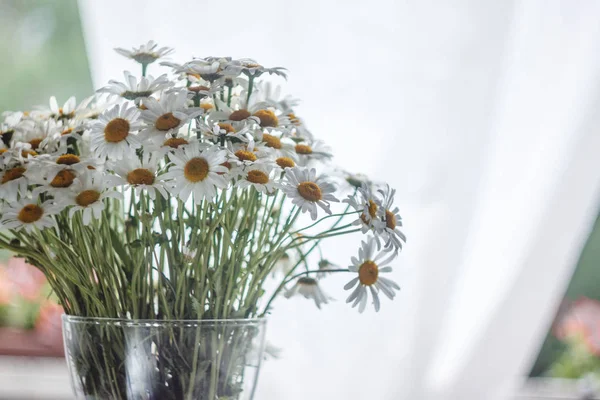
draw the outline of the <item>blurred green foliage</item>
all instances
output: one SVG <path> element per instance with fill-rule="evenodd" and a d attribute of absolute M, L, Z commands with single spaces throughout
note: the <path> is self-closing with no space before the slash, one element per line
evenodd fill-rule
<path fill-rule="evenodd" d="M 582 296 L 594 299 L 600 300 L 600 217 L 598 217 L 592 232 L 583 250 L 577 267 L 573 275 L 565 295 L 566 298 L 574 300 Z M 557 339 L 549 332 L 538 357 L 530 373 L 531 376 L 539 376 L 549 374 L 551 370 L 553 371 L 552 375 L 557 375 L 557 370 L 552 368 L 554 363 L 569 357 L 569 350 L 568 346 Z"/>
<path fill-rule="evenodd" d="M 30 110 L 34 105 L 47 105 L 50 97 L 54 94 L 61 105 L 71 96 L 75 95 L 79 102 L 92 94 L 92 85 L 76 0 L 0 0 L 0 52 L 1 56 L 0 73 L 0 111 Z M 0 263 L 6 261 L 10 255 L 7 251 L 0 251 Z"/>
<path fill-rule="evenodd" d="M 0 52 L 2 60 L 0 64 L 0 75 L 4 77 L 0 82 L 0 111 L 13 110 L 29 110 L 35 105 L 48 103 L 49 96 L 55 95 L 61 105 L 71 96 L 75 95 L 79 101 L 92 94 L 92 86 L 76 0 L 1 0 L 0 5 Z"/>

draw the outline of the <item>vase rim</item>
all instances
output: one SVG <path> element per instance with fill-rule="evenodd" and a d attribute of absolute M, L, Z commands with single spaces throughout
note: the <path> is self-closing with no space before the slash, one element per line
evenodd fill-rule
<path fill-rule="evenodd" d="M 62 318 L 63 322 L 78 323 L 91 323 L 95 322 L 114 323 L 123 323 L 129 325 L 134 325 L 141 324 L 146 325 L 150 324 L 159 325 L 173 325 L 186 324 L 211 325 L 234 324 L 240 325 L 247 324 L 262 324 L 266 323 L 267 317 L 243 318 L 221 319 L 134 319 L 122 318 L 100 317 L 90 317 L 78 316 L 66 314 L 62 314 Z"/>

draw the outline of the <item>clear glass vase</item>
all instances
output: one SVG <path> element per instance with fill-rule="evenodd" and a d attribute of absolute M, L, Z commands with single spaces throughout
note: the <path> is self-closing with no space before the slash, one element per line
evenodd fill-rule
<path fill-rule="evenodd" d="M 102 400 L 252 400 L 264 351 L 266 320 L 262 319 L 165 321 L 161 320 L 131 320 L 78 317 L 63 315 L 63 331 L 67 363 L 70 371 L 73 389 L 77 399 Z"/>

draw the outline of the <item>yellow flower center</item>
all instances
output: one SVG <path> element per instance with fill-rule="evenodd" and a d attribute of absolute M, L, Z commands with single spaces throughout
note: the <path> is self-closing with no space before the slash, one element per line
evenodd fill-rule
<path fill-rule="evenodd" d="M 259 184 L 265 184 L 269 182 L 269 177 L 265 172 L 258 170 L 253 170 L 249 171 L 246 178 L 249 182 Z"/>
<path fill-rule="evenodd" d="M 130 124 L 126 119 L 120 118 L 115 118 L 108 123 L 104 130 L 105 141 L 112 143 L 117 143 L 123 141 L 129 134 Z"/>
<path fill-rule="evenodd" d="M 198 93 L 198 92 L 203 91 L 208 91 L 211 89 L 205 86 L 191 86 L 187 88 L 190 91 Z"/>
<path fill-rule="evenodd" d="M 147 169 L 140 168 L 129 172 L 127 176 L 127 180 L 129 184 L 136 185 L 152 185 L 155 180 L 155 175 L 151 171 Z"/>
<path fill-rule="evenodd" d="M 26 223 L 32 223 L 37 221 L 41 219 L 45 211 L 39 206 L 35 204 L 28 204 L 22 208 L 19 212 L 17 217 L 21 222 Z"/>
<path fill-rule="evenodd" d="M 155 124 L 156 129 L 163 131 L 167 131 L 176 127 L 180 124 L 181 120 L 177 118 L 170 112 L 160 116 L 156 121 Z"/>
<path fill-rule="evenodd" d="M 190 143 L 186 140 L 182 138 L 168 138 L 162 145 L 167 146 L 173 148 L 177 148 L 182 145 L 186 145 Z"/>
<path fill-rule="evenodd" d="M 247 68 L 260 68 L 261 66 L 260 64 L 254 63 L 246 63 L 243 65 Z"/>
<path fill-rule="evenodd" d="M 25 158 L 28 158 L 26 157 L 30 156 L 34 157 L 38 155 L 38 153 L 32 150 L 24 150 L 21 152 L 21 156 Z"/>
<path fill-rule="evenodd" d="M 75 200 L 76 204 L 77 204 L 82 207 L 86 207 L 96 202 L 100 199 L 101 194 L 98 191 L 89 189 L 91 190 L 85 190 L 81 192 L 76 196 Z"/>
<path fill-rule="evenodd" d="M 64 165 L 72 165 L 76 164 L 80 162 L 80 158 L 76 155 L 72 154 L 65 154 L 60 156 L 59 156 L 56 161 L 57 164 Z"/>
<path fill-rule="evenodd" d="M 44 139 L 38 138 L 37 138 L 30 140 L 29 143 L 30 144 L 32 149 L 35 150 L 36 150 L 40 147 L 39 146 L 43 140 Z"/>
<path fill-rule="evenodd" d="M 361 284 L 369 286 L 374 285 L 377 281 L 379 272 L 377 264 L 372 261 L 368 260 L 363 263 L 359 268 L 359 280 Z"/>
<path fill-rule="evenodd" d="M 203 110 L 208 111 L 214 108 L 214 106 L 210 103 L 204 103 L 200 104 L 200 106 Z"/>
<path fill-rule="evenodd" d="M 377 210 L 378 208 L 376 204 L 373 200 L 369 200 L 368 203 L 368 211 L 370 218 L 370 219 L 374 219 L 376 216 Z M 369 221 L 364 213 L 361 216 L 361 220 L 366 224 L 368 224 L 368 220 Z"/>
<path fill-rule="evenodd" d="M 230 114 L 229 119 L 229 120 L 234 121 L 241 121 L 250 117 L 251 116 L 250 112 L 245 109 L 241 109 L 235 111 Z"/>
<path fill-rule="evenodd" d="M 298 185 L 297 189 L 300 195 L 305 199 L 312 202 L 316 202 L 322 199 L 322 193 L 320 187 L 316 183 L 312 182 L 303 182 Z"/>
<path fill-rule="evenodd" d="M 253 162 L 257 160 L 257 159 L 256 155 L 252 152 L 245 150 L 239 150 L 234 153 L 234 155 L 241 161 L 249 161 Z"/>
<path fill-rule="evenodd" d="M 260 121 L 260 126 L 263 127 L 276 127 L 280 124 L 279 123 L 277 116 L 275 115 L 273 111 L 268 110 L 264 109 L 265 110 L 260 110 L 255 113 L 254 116 L 258 117 Z"/>
<path fill-rule="evenodd" d="M 234 133 L 235 131 L 235 130 L 231 124 L 225 123 L 219 123 L 218 125 L 221 130 L 225 130 L 226 133 Z"/>
<path fill-rule="evenodd" d="M 8 151 L 6 150 L 8 149 L 0 149 L 0 154 L 2 154 Z"/>
<path fill-rule="evenodd" d="M 265 143 L 267 147 L 269 147 L 277 149 L 281 149 L 282 146 L 281 141 L 278 137 L 268 134 L 263 134 L 263 140 Z"/>
<path fill-rule="evenodd" d="M 393 230 L 396 228 L 397 224 L 396 216 L 390 211 L 388 210 L 387 209 L 385 215 L 386 223 L 386 227 L 392 230 Z"/>
<path fill-rule="evenodd" d="M 61 133 L 62 136 L 67 135 L 73 132 L 73 128 L 68 128 L 64 130 Z"/>
<path fill-rule="evenodd" d="M 298 143 L 295 147 L 295 150 L 297 154 L 308 155 L 313 153 L 313 151 L 311 147 L 307 145 L 299 144 Z"/>
<path fill-rule="evenodd" d="M 4 184 L 10 181 L 17 180 L 15 179 L 21 178 L 26 170 L 26 168 L 22 167 L 15 167 L 6 171 L 5 171 L 4 175 L 3 175 L 1 183 Z"/>
<path fill-rule="evenodd" d="M 75 173 L 71 170 L 65 169 L 60 171 L 50 183 L 51 186 L 57 188 L 65 188 L 71 186 L 73 182 L 76 177 Z"/>
<path fill-rule="evenodd" d="M 288 116 L 289 119 L 291 123 L 297 126 L 301 125 L 301 122 L 299 118 L 293 113 L 289 113 Z"/>
<path fill-rule="evenodd" d="M 187 162 L 184 168 L 184 175 L 187 180 L 194 183 L 202 181 L 208 176 L 209 170 L 209 164 L 205 159 L 200 157 L 196 157 Z"/>
<path fill-rule="evenodd" d="M 290 158 L 286 157 L 279 157 L 281 158 L 277 158 L 276 161 L 277 165 L 282 168 L 292 168 L 295 166 L 295 162 Z"/>

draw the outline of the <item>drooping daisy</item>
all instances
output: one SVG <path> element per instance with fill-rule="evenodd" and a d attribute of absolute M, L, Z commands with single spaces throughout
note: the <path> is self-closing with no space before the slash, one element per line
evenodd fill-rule
<path fill-rule="evenodd" d="M 56 222 L 53 218 L 54 215 L 61 211 L 61 207 L 49 201 L 41 203 L 28 199 L 22 199 L 21 201 L 13 202 L 8 206 L 3 209 L 2 216 L 0 223 L 0 227 L 7 229 L 12 229 L 17 230 L 24 229 L 28 232 L 32 231 L 36 228 L 41 230 L 50 227 L 57 227 Z"/>
<path fill-rule="evenodd" d="M 152 63 L 159 59 L 164 57 L 172 53 L 174 49 L 167 47 L 158 47 L 158 44 L 151 40 L 145 44 L 143 44 L 136 48 L 135 46 L 132 50 L 128 50 L 121 48 L 115 48 L 114 50 L 118 53 L 123 56 L 134 60 L 139 63 L 143 65 L 147 65 Z"/>
<path fill-rule="evenodd" d="M 189 120 L 202 113 L 201 109 L 187 107 L 187 95 L 184 90 L 164 95 L 158 100 L 149 98 L 144 101 L 144 105 L 147 109 L 142 111 L 142 118 L 146 125 L 140 133 L 141 140 L 149 140 L 155 143 L 163 143 L 167 135 L 176 134 Z"/>
<path fill-rule="evenodd" d="M 254 187 L 258 192 L 270 194 L 278 187 L 278 183 L 274 179 L 274 170 L 272 166 L 268 164 L 257 163 L 240 172 L 240 176 L 235 185 L 241 188 Z"/>
<path fill-rule="evenodd" d="M 223 150 L 216 146 L 211 147 L 202 151 L 200 144 L 195 140 L 189 144 L 178 148 L 167 155 L 172 163 L 167 173 L 160 176 L 165 180 L 172 180 L 171 184 L 166 188 L 172 193 L 185 202 L 193 192 L 194 202 L 198 205 L 204 198 L 211 199 L 216 195 L 217 188 L 226 188 L 228 185 L 228 180 L 222 175 L 228 172 L 228 168 L 222 165 L 226 161 L 227 155 L 227 151 Z"/>
<path fill-rule="evenodd" d="M 287 170 L 285 175 L 286 181 L 282 184 L 282 189 L 295 205 L 299 207 L 304 212 L 309 211 L 312 219 L 316 221 L 317 215 L 317 205 L 323 209 L 327 214 L 331 214 L 330 203 L 339 201 L 332 195 L 335 191 L 335 186 L 322 178 L 316 176 L 316 170 L 297 167 Z"/>
<path fill-rule="evenodd" d="M 139 81 L 128 71 L 124 71 L 125 83 L 114 80 L 110 80 L 108 85 L 98 90 L 99 93 L 107 93 L 114 96 L 119 96 L 125 99 L 134 101 L 147 98 L 160 91 L 170 88 L 174 84 L 168 79 L 166 74 L 164 74 L 155 79 L 151 76 L 141 77 Z"/>
<path fill-rule="evenodd" d="M 384 224 L 378 216 L 381 208 L 381 201 L 373 192 L 370 185 L 364 184 L 357 190 L 356 195 L 350 196 L 342 202 L 347 203 L 357 211 L 360 213 L 358 219 L 352 223 L 355 225 L 359 225 L 363 234 L 373 230 L 378 235 L 383 229 Z"/>
<path fill-rule="evenodd" d="M 297 281 L 292 288 L 286 291 L 284 295 L 288 299 L 295 295 L 301 295 L 307 299 L 313 299 L 317 307 L 320 309 L 322 304 L 327 304 L 331 300 L 322 290 L 319 285 L 317 280 L 313 278 L 309 277 L 300 277 Z"/>
<path fill-rule="evenodd" d="M 385 248 L 393 250 L 401 250 L 403 245 L 406 241 L 406 237 L 403 232 L 399 229 L 402 225 L 402 219 L 399 213 L 399 208 L 393 204 L 396 191 L 395 189 L 391 189 L 387 183 L 385 188 L 379 190 L 383 198 L 382 205 L 378 213 L 384 224 L 383 228 L 384 232 L 387 236 L 385 246 Z"/>
<path fill-rule="evenodd" d="M 20 163 L 12 162 L 0 168 L 0 200 L 4 200 L 9 202 L 16 201 L 18 197 L 24 197 L 27 193 L 29 182 L 29 180 L 25 174 L 28 168 L 28 164 L 24 162 Z"/>
<path fill-rule="evenodd" d="M 61 200 L 65 206 L 70 206 L 69 215 L 71 218 L 77 211 L 82 211 L 83 223 L 88 226 L 92 218 L 100 219 L 105 206 L 104 199 L 110 198 L 121 199 L 122 194 L 114 190 L 115 182 L 100 172 L 96 171 L 87 171 L 75 179 L 74 183 L 70 186 L 70 190 L 61 197 Z"/>
<path fill-rule="evenodd" d="M 321 259 L 318 264 L 319 270 L 320 272 L 317 273 L 317 276 L 319 279 L 331 274 L 331 270 L 339 269 L 341 268 L 337 265 L 332 263 L 328 260 L 326 259 Z"/>
<path fill-rule="evenodd" d="M 157 190 L 164 198 L 168 198 L 164 183 L 157 175 L 158 168 L 158 164 L 163 154 L 145 152 L 141 159 L 137 157 L 131 157 L 121 161 L 113 163 L 111 167 L 120 179 L 121 184 L 130 186 L 135 188 L 137 194 L 143 191 L 147 192 L 150 198 L 155 200 Z"/>
<path fill-rule="evenodd" d="M 96 122 L 90 128 L 91 150 L 95 152 L 97 157 L 103 159 L 108 158 L 111 160 L 120 160 L 129 155 L 134 154 L 134 150 L 140 147 L 141 142 L 135 133 L 144 126 L 139 119 L 140 111 L 136 108 L 125 104 L 121 105 L 117 105 L 101 114 Z"/>
<path fill-rule="evenodd" d="M 396 254 L 383 251 L 376 255 L 376 241 L 373 237 L 369 237 L 366 242 L 362 241 L 358 257 L 351 257 L 352 265 L 348 268 L 352 272 L 359 274 L 343 287 L 346 291 L 356 287 L 346 301 L 348 303 L 353 302 L 352 307 L 359 305 L 359 312 L 363 312 L 366 308 L 368 297 L 367 291 L 370 291 L 372 296 L 375 310 L 379 312 L 380 306 L 379 291 L 383 292 L 391 301 L 395 296 L 394 290 L 400 290 L 399 286 L 391 280 L 381 276 L 380 273 L 387 273 L 392 271 L 391 267 L 387 265 L 395 258 Z"/>

